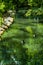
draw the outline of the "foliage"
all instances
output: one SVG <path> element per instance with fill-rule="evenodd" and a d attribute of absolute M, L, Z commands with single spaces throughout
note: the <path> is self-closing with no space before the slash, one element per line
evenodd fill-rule
<path fill-rule="evenodd" d="M 0 65 L 43 65 L 43 0 L 0 0 L 0 27 L 3 21 L 3 14 L 7 13 L 8 10 L 13 10 L 14 11 L 15 9 L 16 13 L 15 12 L 16 15 L 14 17 L 14 22 L 11 26 L 11 27 L 7 29 L 9 30 L 6 30 L 4 34 L 2 36 L 2 40 L 0 42 Z"/>

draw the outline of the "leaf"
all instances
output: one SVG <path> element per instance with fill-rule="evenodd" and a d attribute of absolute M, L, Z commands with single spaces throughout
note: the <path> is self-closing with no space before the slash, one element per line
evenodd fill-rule
<path fill-rule="evenodd" d="M 0 3 L 0 10 L 3 10 L 5 6 L 4 2 Z"/>
<path fill-rule="evenodd" d="M 26 29 L 29 33 L 33 33 L 32 28 L 29 26 L 27 26 Z"/>
<path fill-rule="evenodd" d="M 25 15 L 26 17 L 31 15 L 31 11 L 33 10 L 29 9 Z"/>

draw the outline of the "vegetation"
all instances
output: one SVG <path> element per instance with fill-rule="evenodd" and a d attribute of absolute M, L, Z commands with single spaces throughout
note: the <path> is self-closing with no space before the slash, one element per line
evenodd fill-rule
<path fill-rule="evenodd" d="M 2 40 L 0 42 L 0 65 L 43 65 L 43 0 L 0 0 L 0 27 L 3 21 L 4 23 L 3 18 L 5 13 L 6 14 L 8 10 L 16 11 L 14 17 L 13 15 L 14 19 L 14 23 L 9 27 L 11 28 L 7 29 L 1 37 L 2 37 Z"/>

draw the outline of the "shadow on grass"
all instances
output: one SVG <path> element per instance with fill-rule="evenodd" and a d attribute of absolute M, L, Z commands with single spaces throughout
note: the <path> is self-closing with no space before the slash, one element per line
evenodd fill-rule
<path fill-rule="evenodd" d="M 9 61 L 10 61 L 11 57 L 10 59 L 10 55 L 13 55 L 15 57 L 16 54 L 16 59 L 20 62 L 22 63 L 20 65 L 26 64 L 24 65 L 26 65 L 28 57 L 27 53 L 26 55 L 25 47 L 24 49 L 22 43 L 21 45 L 21 40 L 16 38 L 13 36 L 11 37 L 7 37 L 6 39 L 6 37 L 1 40 L 0 43 L 0 47 L 2 52 L 2 56 L 6 62 L 6 60 Z M 10 49 L 10 53 L 5 51 L 9 51 Z M 13 51 L 17 50 L 16 51 L 16 52 Z M 9 63 L 9 65 L 10 65 L 10 64 Z"/>

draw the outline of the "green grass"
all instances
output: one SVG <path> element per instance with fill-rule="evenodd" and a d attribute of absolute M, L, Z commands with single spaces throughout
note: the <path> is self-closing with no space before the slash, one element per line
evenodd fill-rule
<path fill-rule="evenodd" d="M 2 41 L 0 41 L 0 47 L 2 49 L 1 46 L 4 46 L 2 45 L 6 46 L 7 50 L 11 52 L 8 52 L 12 55 L 16 55 L 16 60 L 20 61 L 21 63 L 21 65 L 22 65 L 23 62 L 24 64 L 23 59 L 25 59 L 25 63 L 26 62 L 26 52 L 28 56 L 29 57 L 27 58 L 32 57 L 33 61 L 32 62 L 33 64 L 34 58 L 37 58 L 34 56 L 40 52 L 41 49 L 42 51 L 43 46 L 41 46 L 43 42 L 43 37 L 41 35 L 43 34 L 43 30 L 41 29 L 43 29 L 43 25 L 38 23 L 39 24 L 33 23 L 29 23 L 32 21 L 30 19 L 26 20 L 28 19 L 19 18 L 21 19 L 17 18 L 15 18 L 15 20 L 13 24 L 6 30 L 2 36 Z M 25 44 L 24 45 L 22 44 L 21 43 L 22 40 L 25 40 Z M 3 53 L 1 56 L 2 51 L 0 53 L 1 57 L 0 60 L 4 58 L 3 56 L 2 58 Z M 37 34 L 35 35 L 38 35 L 34 38 L 33 39 L 33 35 Z M 24 51 L 23 49 L 28 49 Z M 41 58 L 39 60 L 39 58 L 38 56 L 39 61 Z M 32 34 L 31 32 L 32 30 Z M 33 21 L 34 21 L 34 20 L 33 19 Z M 27 25 L 26 24 L 27 22 Z M 27 27 L 27 30 L 26 28 Z M 23 29 L 23 30 L 22 31 L 22 29 Z M 30 30 L 31 30 L 31 31 L 30 32 Z M 40 55 L 40 54 L 39 53 L 39 55 Z M 30 61 L 31 63 L 31 60 Z M 36 60 L 36 62 L 37 62 L 37 61 Z M 29 63 L 29 62 L 28 61 L 28 63 Z M 25 57 L 24 57 L 24 56 L 25 56 Z"/>

